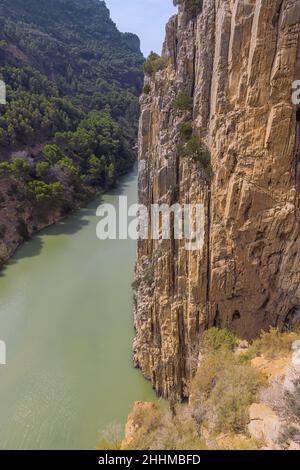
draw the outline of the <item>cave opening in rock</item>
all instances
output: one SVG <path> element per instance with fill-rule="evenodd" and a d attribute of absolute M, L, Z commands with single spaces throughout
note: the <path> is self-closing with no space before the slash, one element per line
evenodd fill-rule
<path fill-rule="evenodd" d="M 240 320 L 241 316 L 239 311 L 237 310 L 233 313 L 232 320 L 233 321 L 235 321 Z"/>
<path fill-rule="evenodd" d="M 299 329 L 300 325 L 300 306 L 296 306 L 289 310 L 289 311 L 285 318 L 285 319 L 283 327 L 283 331 L 287 332 Z"/>

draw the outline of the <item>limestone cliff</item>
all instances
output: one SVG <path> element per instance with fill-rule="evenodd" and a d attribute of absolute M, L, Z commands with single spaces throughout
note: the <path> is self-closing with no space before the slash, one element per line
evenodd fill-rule
<path fill-rule="evenodd" d="M 201 335 L 205 329 L 214 325 L 229 328 L 241 337 L 252 338 L 271 325 L 287 330 L 300 323 L 300 256 L 299 201 L 300 175 L 299 154 L 300 116 L 291 100 L 292 82 L 300 77 L 300 0 L 203 0 L 192 14 L 186 1 L 179 2 L 179 12 L 168 22 L 163 52 L 167 64 L 151 78 L 146 78 L 147 92 L 142 96 L 139 138 L 139 201 L 149 206 L 153 203 L 203 203 L 205 207 L 205 244 L 201 251 L 186 251 L 184 241 L 171 240 L 139 242 L 136 275 L 135 316 L 136 335 L 134 346 L 135 361 L 161 395 L 178 399 L 187 395 L 187 385 L 196 368 Z M 180 123 L 191 120 L 195 132 L 207 145 L 211 153 L 213 177 L 209 182 L 195 161 L 181 155 L 178 145 Z M 192 97 L 192 110 L 178 112 L 173 105 L 180 91 Z"/>

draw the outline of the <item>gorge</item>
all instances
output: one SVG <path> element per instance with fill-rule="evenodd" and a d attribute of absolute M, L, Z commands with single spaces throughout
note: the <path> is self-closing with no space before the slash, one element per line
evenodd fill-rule
<path fill-rule="evenodd" d="M 7 366 L 0 367 L 0 448 L 5 449 L 89 449 L 98 446 L 100 450 L 224 448 L 218 442 L 228 436 L 227 448 L 287 448 L 300 447 L 299 401 L 300 341 L 300 106 L 292 98 L 300 72 L 300 0 L 173 0 L 179 11 L 168 21 L 162 55 L 152 52 L 144 63 L 137 35 L 119 32 L 103 0 L 0 0 L 0 79 L 7 84 L 7 105 L 0 105 L 0 338 L 6 342 Z M 149 216 L 149 235 L 155 224 L 151 209 L 154 205 L 198 205 L 204 208 L 204 243 L 199 250 L 189 250 L 185 239 L 147 237 L 136 242 L 121 233 L 112 240 L 97 240 L 98 204 L 108 203 L 120 208 L 118 196 L 126 196 L 126 209 L 138 201 Z M 101 431 L 114 421 L 123 425 L 131 408 L 124 440 L 103 438 Z M 278 424 L 276 436 L 262 433 L 261 411 Z M 261 398 L 262 393 L 281 393 L 281 408 Z M 169 399 L 169 408 L 156 403 L 156 396 Z M 134 173 L 138 133 L 138 175 Z M 285 441 L 278 445 L 284 431 Z"/>

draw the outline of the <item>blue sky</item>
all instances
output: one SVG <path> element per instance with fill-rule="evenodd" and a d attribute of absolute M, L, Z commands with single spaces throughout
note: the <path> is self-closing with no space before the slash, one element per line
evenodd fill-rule
<path fill-rule="evenodd" d="M 172 0 L 106 0 L 106 3 L 111 12 L 111 16 L 120 31 L 136 33 L 141 38 L 141 49 L 146 57 L 152 49 L 160 54 L 165 34 L 165 25 L 169 17 L 173 15 L 176 11 Z"/>

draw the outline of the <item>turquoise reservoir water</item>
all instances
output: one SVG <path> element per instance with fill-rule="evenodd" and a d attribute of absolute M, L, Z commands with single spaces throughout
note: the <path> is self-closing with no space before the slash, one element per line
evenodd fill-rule
<path fill-rule="evenodd" d="M 0 367 L 0 449 L 91 449 L 96 447 L 102 430 L 113 422 L 124 424 L 133 402 L 137 400 L 154 400 L 154 394 L 149 383 L 144 380 L 140 372 L 134 369 L 131 362 L 131 344 L 133 335 L 132 298 L 131 288 L 136 250 L 136 242 L 130 240 L 114 241 L 99 241 L 96 237 L 96 225 L 99 220 L 95 215 L 100 199 L 64 221 L 42 232 L 19 249 L 16 255 L 0 276 L 0 338 L 6 342 L 7 352 L 7 365 Z M 136 174 L 132 174 L 125 179 L 118 190 L 101 198 L 101 202 L 116 204 L 118 195 L 127 195 L 129 204 L 136 202 L 137 194 Z"/>

